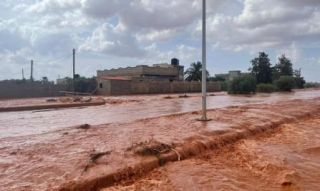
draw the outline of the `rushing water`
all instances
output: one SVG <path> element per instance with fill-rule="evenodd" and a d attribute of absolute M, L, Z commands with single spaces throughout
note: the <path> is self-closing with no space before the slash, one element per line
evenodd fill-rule
<path fill-rule="evenodd" d="M 164 99 L 165 95 L 141 96 L 130 96 L 118 97 L 115 99 L 122 99 L 129 100 L 125 103 L 117 104 L 107 104 L 103 106 L 73 108 L 52 110 L 16 112 L 0 113 L 0 138 L 27 135 L 39 134 L 64 128 L 84 124 L 89 124 L 93 125 L 109 123 L 120 123 L 133 121 L 139 119 L 190 111 L 200 110 L 201 102 L 201 98 L 199 94 L 193 94 L 188 98 L 177 98 L 177 95 L 171 97 L 174 99 Z M 219 108 L 237 105 L 252 104 L 269 103 L 286 100 L 295 99 L 308 99 L 320 96 L 320 90 L 307 90 L 305 91 L 298 91 L 291 93 L 260 94 L 249 96 L 231 96 L 221 93 L 208 97 L 208 108 Z M 3 101 L 1 105 L 5 105 Z"/>

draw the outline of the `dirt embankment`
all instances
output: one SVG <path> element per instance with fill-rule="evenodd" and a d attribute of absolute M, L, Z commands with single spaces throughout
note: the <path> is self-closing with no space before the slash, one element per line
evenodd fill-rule
<path fill-rule="evenodd" d="M 311 100 L 295 100 L 269 105 L 252 105 L 212 110 L 207 113 L 213 121 L 205 123 L 194 120 L 200 116 L 198 112 L 188 113 L 148 119 L 125 124 L 114 124 L 95 126 L 86 126 L 69 129 L 41 135 L 32 138 L 29 142 L 30 136 L 10 138 L 0 140 L 1 145 L 0 149 L 1 157 L 0 169 L 3 173 L 0 177 L 0 183 L 6 190 L 97 190 L 129 178 L 142 175 L 167 162 L 181 160 L 204 153 L 211 149 L 220 149 L 225 146 L 260 133 L 276 129 L 282 124 L 298 121 L 313 116 L 320 111 L 320 99 Z"/>
<path fill-rule="evenodd" d="M 30 99 L 19 100 L 15 100 L 5 101 L 6 105 L 1 107 L 0 108 L 0 112 L 7 112 L 22 111 L 37 110 L 52 109 L 69 108 L 73 107 L 92 106 L 103 105 L 107 102 L 102 98 L 98 97 L 60 97 L 62 98 Z M 0 106 L 5 104 L 3 102 Z"/>
<path fill-rule="evenodd" d="M 234 144 L 215 150 L 204 153 L 194 158 L 179 162 L 169 164 L 143 176 L 142 178 L 136 177 L 120 182 L 116 186 L 104 189 L 102 191 L 125 190 L 164 190 L 168 191 L 181 190 L 206 190 L 245 191 L 250 190 L 273 191 L 277 190 L 282 191 L 299 191 L 301 190 L 316 191 L 320 190 L 319 182 L 320 178 L 320 114 L 300 121 L 281 125 L 277 130 L 240 141 Z"/>

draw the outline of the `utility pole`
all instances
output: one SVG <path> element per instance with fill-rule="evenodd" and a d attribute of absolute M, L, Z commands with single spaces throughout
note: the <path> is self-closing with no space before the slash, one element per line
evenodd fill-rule
<path fill-rule="evenodd" d="M 73 49 L 73 90 L 75 93 L 75 57 L 76 51 L 77 50 Z"/>
<path fill-rule="evenodd" d="M 34 62 L 35 61 L 31 60 L 31 68 L 30 77 L 30 81 L 31 81 L 35 80 L 33 78 L 33 66 Z"/>
<path fill-rule="evenodd" d="M 203 0 L 202 3 L 203 4 L 202 11 L 202 114 L 201 121 L 208 121 L 207 114 L 207 76 L 206 63 L 207 59 L 206 54 L 206 0 Z"/>
<path fill-rule="evenodd" d="M 22 80 L 25 80 L 24 71 L 23 67 L 22 70 Z"/>

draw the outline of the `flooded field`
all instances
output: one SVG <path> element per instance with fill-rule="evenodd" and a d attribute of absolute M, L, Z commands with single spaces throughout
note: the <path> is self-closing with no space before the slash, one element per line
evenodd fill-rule
<path fill-rule="evenodd" d="M 320 190 L 320 115 L 312 118 L 308 118 L 295 123 L 283 124 L 278 131 L 253 138 L 243 140 L 238 143 L 216 151 L 208 152 L 192 159 L 169 164 L 164 167 L 153 171 L 140 179 L 132 179 L 121 183 L 120 185 L 103 190 L 103 191 L 128 190 L 144 191 L 151 190 L 159 190 L 174 191 L 178 190 L 193 191 L 201 190 L 202 191 L 220 190 L 227 191 L 251 191 L 255 190 L 268 191 L 316 191 Z"/>
<path fill-rule="evenodd" d="M 83 124 L 87 124 L 94 125 L 112 123 L 123 123 L 145 118 L 155 117 L 177 113 L 200 110 L 201 102 L 201 98 L 199 94 L 187 94 L 191 97 L 185 98 L 179 98 L 179 95 L 172 95 L 168 96 L 164 95 L 136 96 L 105 97 L 107 104 L 103 106 L 70 108 L 66 109 L 59 109 L 35 111 L 14 112 L 6 113 L 0 113 L 0 138 L 28 135 L 33 135 L 45 133 Z M 217 93 L 213 96 L 208 96 L 208 108 L 221 108 L 229 106 L 236 106 L 250 104 L 255 104 L 272 103 L 280 101 L 296 99 L 309 99 L 314 98 L 320 95 L 320 90 L 303 90 L 290 93 L 260 94 L 249 96 L 229 96 L 223 93 Z M 7 107 L 11 105 L 42 104 L 46 100 L 43 98 L 38 99 L 12 100 L 6 100 L 0 101 L 0 107 Z"/>

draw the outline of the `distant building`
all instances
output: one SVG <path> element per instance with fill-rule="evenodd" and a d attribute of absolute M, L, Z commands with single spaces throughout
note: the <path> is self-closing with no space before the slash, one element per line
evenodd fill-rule
<path fill-rule="evenodd" d="M 153 66 L 141 65 L 140 65 L 133 67 L 122 68 L 114 69 L 109 70 L 97 71 L 97 78 L 100 79 L 112 78 L 116 77 L 118 78 L 136 81 L 183 81 L 184 75 L 184 66 L 180 66 L 179 64 L 179 60 L 177 59 L 172 59 L 172 60 L 171 64 L 164 63 L 158 64 L 154 64 Z"/>
<path fill-rule="evenodd" d="M 56 84 L 59 85 L 67 85 L 71 83 L 72 81 L 72 79 L 67 77 L 63 78 L 60 78 L 56 80 Z"/>
<path fill-rule="evenodd" d="M 217 78 L 221 78 L 225 80 L 232 80 L 238 77 L 242 77 L 241 76 L 249 74 L 250 73 L 243 73 L 239 70 L 233 70 L 235 71 L 230 71 L 226 74 L 216 74 L 215 77 Z"/>
<path fill-rule="evenodd" d="M 109 70 L 97 71 L 97 78 L 98 86 L 97 93 L 100 95 L 119 95 L 142 94 L 172 93 L 197 92 L 201 91 L 201 83 L 197 82 L 190 83 L 184 82 L 184 66 L 181 66 L 178 59 L 175 58 L 171 60 L 171 64 L 164 63 L 156 64 L 150 66 L 144 65 L 140 65 L 133 67 L 122 68 L 114 69 Z M 208 91 L 219 91 L 221 86 L 217 83 L 212 83 L 208 85 Z"/>

